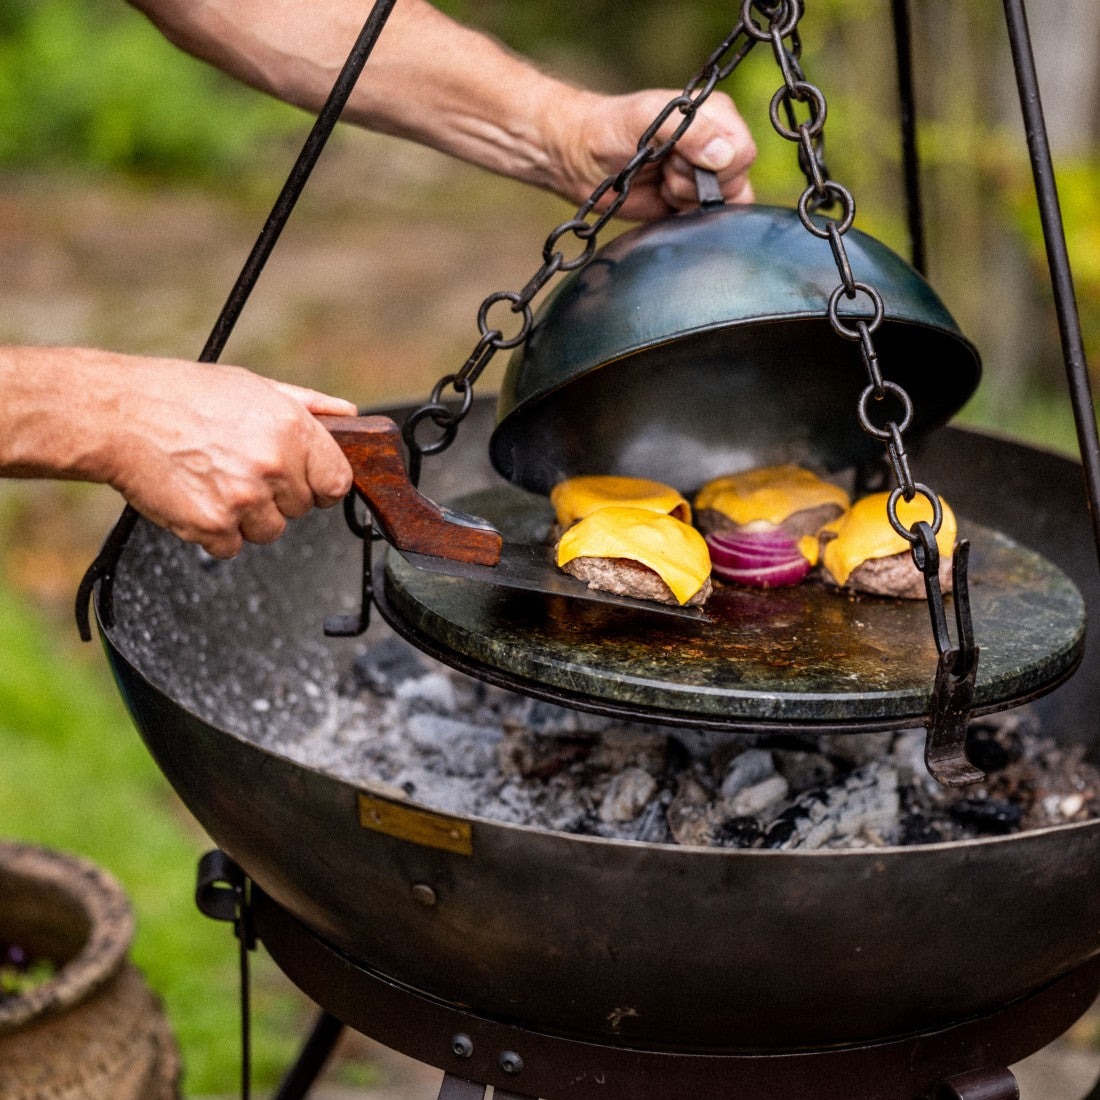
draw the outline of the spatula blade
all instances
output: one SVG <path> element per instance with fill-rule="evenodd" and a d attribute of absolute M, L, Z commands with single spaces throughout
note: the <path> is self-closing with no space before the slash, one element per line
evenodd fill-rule
<path fill-rule="evenodd" d="M 542 545 L 505 542 L 502 547 L 500 561 L 494 566 L 476 565 L 419 553 L 399 551 L 410 564 L 423 570 L 507 588 L 589 601 L 705 622 L 711 621 L 704 609 L 643 600 L 589 588 L 586 583 L 557 568 L 552 547 Z"/>

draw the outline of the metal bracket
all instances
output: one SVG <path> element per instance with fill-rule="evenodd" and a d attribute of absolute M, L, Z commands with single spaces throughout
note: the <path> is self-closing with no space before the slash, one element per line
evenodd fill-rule
<path fill-rule="evenodd" d="M 368 510 L 365 520 L 360 520 L 356 510 L 357 501 L 362 499 L 354 488 L 344 499 L 344 516 L 349 529 L 362 543 L 360 603 L 358 612 L 331 614 L 325 617 L 323 627 L 324 635 L 331 637 L 352 637 L 361 635 L 368 629 L 373 598 L 373 582 L 372 578 L 374 533 L 372 520 Z"/>
<path fill-rule="evenodd" d="M 235 933 L 247 949 L 254 949 L 257 943 L 252 925 L 249 901 L 249 881 L 242 869 L 221 850 L 216 849 L 206 853 L 199 859 L 195 896 L 196 905 L 205 916 L 215 920 L 234 923 Z"/>
<path fill-rule="evenodd" d="M 925 760 L 931 774 L 942 785 L 953 787 L 969 785 L 985 778 L 985 773 L 973 765 L 966 756 L 966 739 L 971 715 L 980 649 L 974 643 L 968 583 L 969 540 L 960 540 L 953 554 L 953 591 L 958 644 L 952 646 L 939 576 L 940 555 L 931 526 L 922 521 L 914 525 L 913 558 L 924 577 L 934 637 L 939 654 L 928 722 Z"/>
<path fill-rule="evenodd" d="M 957 1075 L 940 1083 L 934 1094 L 934 1100 L 1019 1100 L 1020 1096 L 1019 1085 L 1011 1071 L 1004 1069 L 974 1071 Z"/>
<path fill-rule="evenodd" d="M 241 1009 L 241 1100 L 251 1100 L 251 1008 L 249 952 L 257 946 L 251 904 L 251 883 L 244 871 L 222 851 L 215 849 L 204 854 L 199 860 L 195 895 L 196 905 L 202 913 L 212 919 L 233 923 L 235 934 L 239 942 L 240 1003 Z"/>
<path fill-rule="evenodd" d="M 139 517 L 139 513 L 127 504 L 104 542 L 97 556 L 86 571 L 79 585 L 75 602 L 75 614 L 80 638 L 85 642 L 91 641 L 91 602 L 96 584 L 100 583 L 99 611 L 104 625 L 109 628 L 114 627 L 113 585 L 115 573 L 123 551 Z"/>
<path fill-rule="evenodd" d="M 437 1100 L 483 1100 L 488 1087 L 450 1074 L 444 1077 Z"/>

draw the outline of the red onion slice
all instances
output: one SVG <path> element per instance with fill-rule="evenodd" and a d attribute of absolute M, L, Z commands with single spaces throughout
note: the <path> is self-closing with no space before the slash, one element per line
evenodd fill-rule
<path fill-rule="evenodd" d="M 810 570 L 810 564 L 800 551 L 795 539 L 783 530 L 769 525 L 768 529 L 748 530 L 708 534 L 706 538 L 711 555 L 713 573 L 721 579 L 751 587 L 767 588 L 794 585 L 803 580 Z"/>

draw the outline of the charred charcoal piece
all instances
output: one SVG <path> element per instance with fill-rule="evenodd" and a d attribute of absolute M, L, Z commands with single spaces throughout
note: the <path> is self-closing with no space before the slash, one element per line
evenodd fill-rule
<path fill-rule="evenodd" d="M 975 766 L 988 775 L 1002 770 L 1010 764 L 1011 758 L 1009 751 L 996 739 L 983 731 L 976 730 L 972 727 L 968 733 L 966 747 L 966 755 Z"/>
<path fill-rule="evenodd" d="M 390 637 L 359 654 L 354 660 L 351 670 L 352 692 L 367 690 L 381 696 L 392 696 L 396 687 L 402 682 L 423 676 L 429 666 L 425 657 L 417 650 L 396 637 Z"/>
<path fill-rule="evenodd" d="M 639 817 L 634 839 L 648 843 L 668 843 L 672 839 L 667 820 L 667 808 L 672 799 L 672 791 L 666 790 L 654 799 Z"/>
<path fill-rule="evenodd" d="M 773 753 L 778 772 L 786 779 L 792 790 L 798 792 L 830 784 L 835 781 L 837 769 L 830 759 L 819 752 L 784 750 Z"/>
<path fill-rule="evenodd" d="M 678 736 L 670 735 L 667 740 L 666 747 L 666 760 L 665 769 L 667 775 L 672 776 L 681 774 L 691 766 L 692 756 L 688 748 Z"/>
<path fill-rule="evenodd" d="M 1022 815 L 1021 808 L 1009 803 L 990 799 L 964 798 L 954 803 L 949 810 L 950 816 L 960 823 L 985 833 L 994 834 L 1002 834 L 1011 832 L 1019 826 Z"/>
<path fill-rule="evenodd" d="M 801 805 L 795 805 L 782 812 L 768 828 L 764 836 L 763 847 L 770 849 L 778 849 L 791 840 L 798 830 L 799 823 L 805 816 L 805 808 Z"/>
<path fill-rule="evenodd" d="M 539 735 L 526 730 L 508 731 L 497 747 L 497 760 L 501 773 L 507 777 L 519 777 L 523 779 L 545 781 L 560 773 L 574 763 L 586 759 L 592 751 L 593 742 L 586 738 L 550 736 Z"/>
<path fill-rule="evenodd" d="M 904 846 L 936 843 L 942 841 L 944 837 L 938 828 L 923 815 L 918 812 L 910 812 L 902 818 L 899 828 L 899 843 Z"/>
<path fill-rule="evenodd" d="M 740 816 L 725 819 L 715 830 L 714 839 L 715 844 L 721 847 L 744 848 L 755 846 L 764 836 L 764 831 L 756 818 L 751 816 Z"/>
<path fill-rule="evenodd" d="M 668 807 L 666 817 L 669 828 L 676 842 L 686 846 L 708 846 L 711 842 L 716 822 L 712 797 L 695 775 L 687 774 L 681 778 L 677 792 Z"/>
<path fill-rule="evenodd" d="M 776 766 L 771 753 L 764 749 L 749 749 L 733 759 L 720 785 L 720 792 L 725 801 L 732 801 L 744 791 L 776 776 Z"/>
<path fill-rule="evenodd" d="M 773 816 L 767 812 L 777 808 L 788 798 L 789 786 L 786 779 L 776 773 L 762 781 L 739 791 L 733 798 L 727 801 L 727 805 L 733 816 L 740 817 L 748 816 L 767 817 Z"/>
<path fill-rule="evenodd" d="M 657 783 L 651 774 L 639 767 L 629 767 L 614 775 L 601 803 L 598 810 L 599 819 L 605 824 L 622 823 L 633 821 L 641 814 L 656 793 Z"/>

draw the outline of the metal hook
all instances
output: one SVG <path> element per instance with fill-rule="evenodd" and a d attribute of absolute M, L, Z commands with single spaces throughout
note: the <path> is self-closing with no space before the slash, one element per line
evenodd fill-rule
<path fill-rule="evenodd" d="M 943 595 L 938 576 L 940 556 L 931 525 L 921 520 L 911 528 L 915 539 L 912 550 L 914 561 L 923 574 L 934 636 L 939 654 L 928 721 L 925 760 L 930 772 L 940 784 L 951 787 L 969 785 L 985 778 L 985 773 L 973 765 L 966 756 L 966 739 L 971 715 L 979 654 L 979 649 L 974 643 L 968 587 L 969 540 L 960 540 L 953 554 L 953 586 L 958 644 L 953 646 L 948 629 Z"/>
<path fill-rule="evenodd" d="M 362 543 L 360 604 L 358 612 L 343 614 L 332 614 L 325 617 L 323 625 L 324 635 L 331 637 L 352 637 L 361 635 L 368 629 L 370 622 L 370 612 L 373 599 L 373 583 L 372 578 L 374 529 L 369 510 L 361 521 L 356 511 L 356 504 L 361 498 L 354 488 L 344 498 L 344 516 L 350 530 Z"/>

